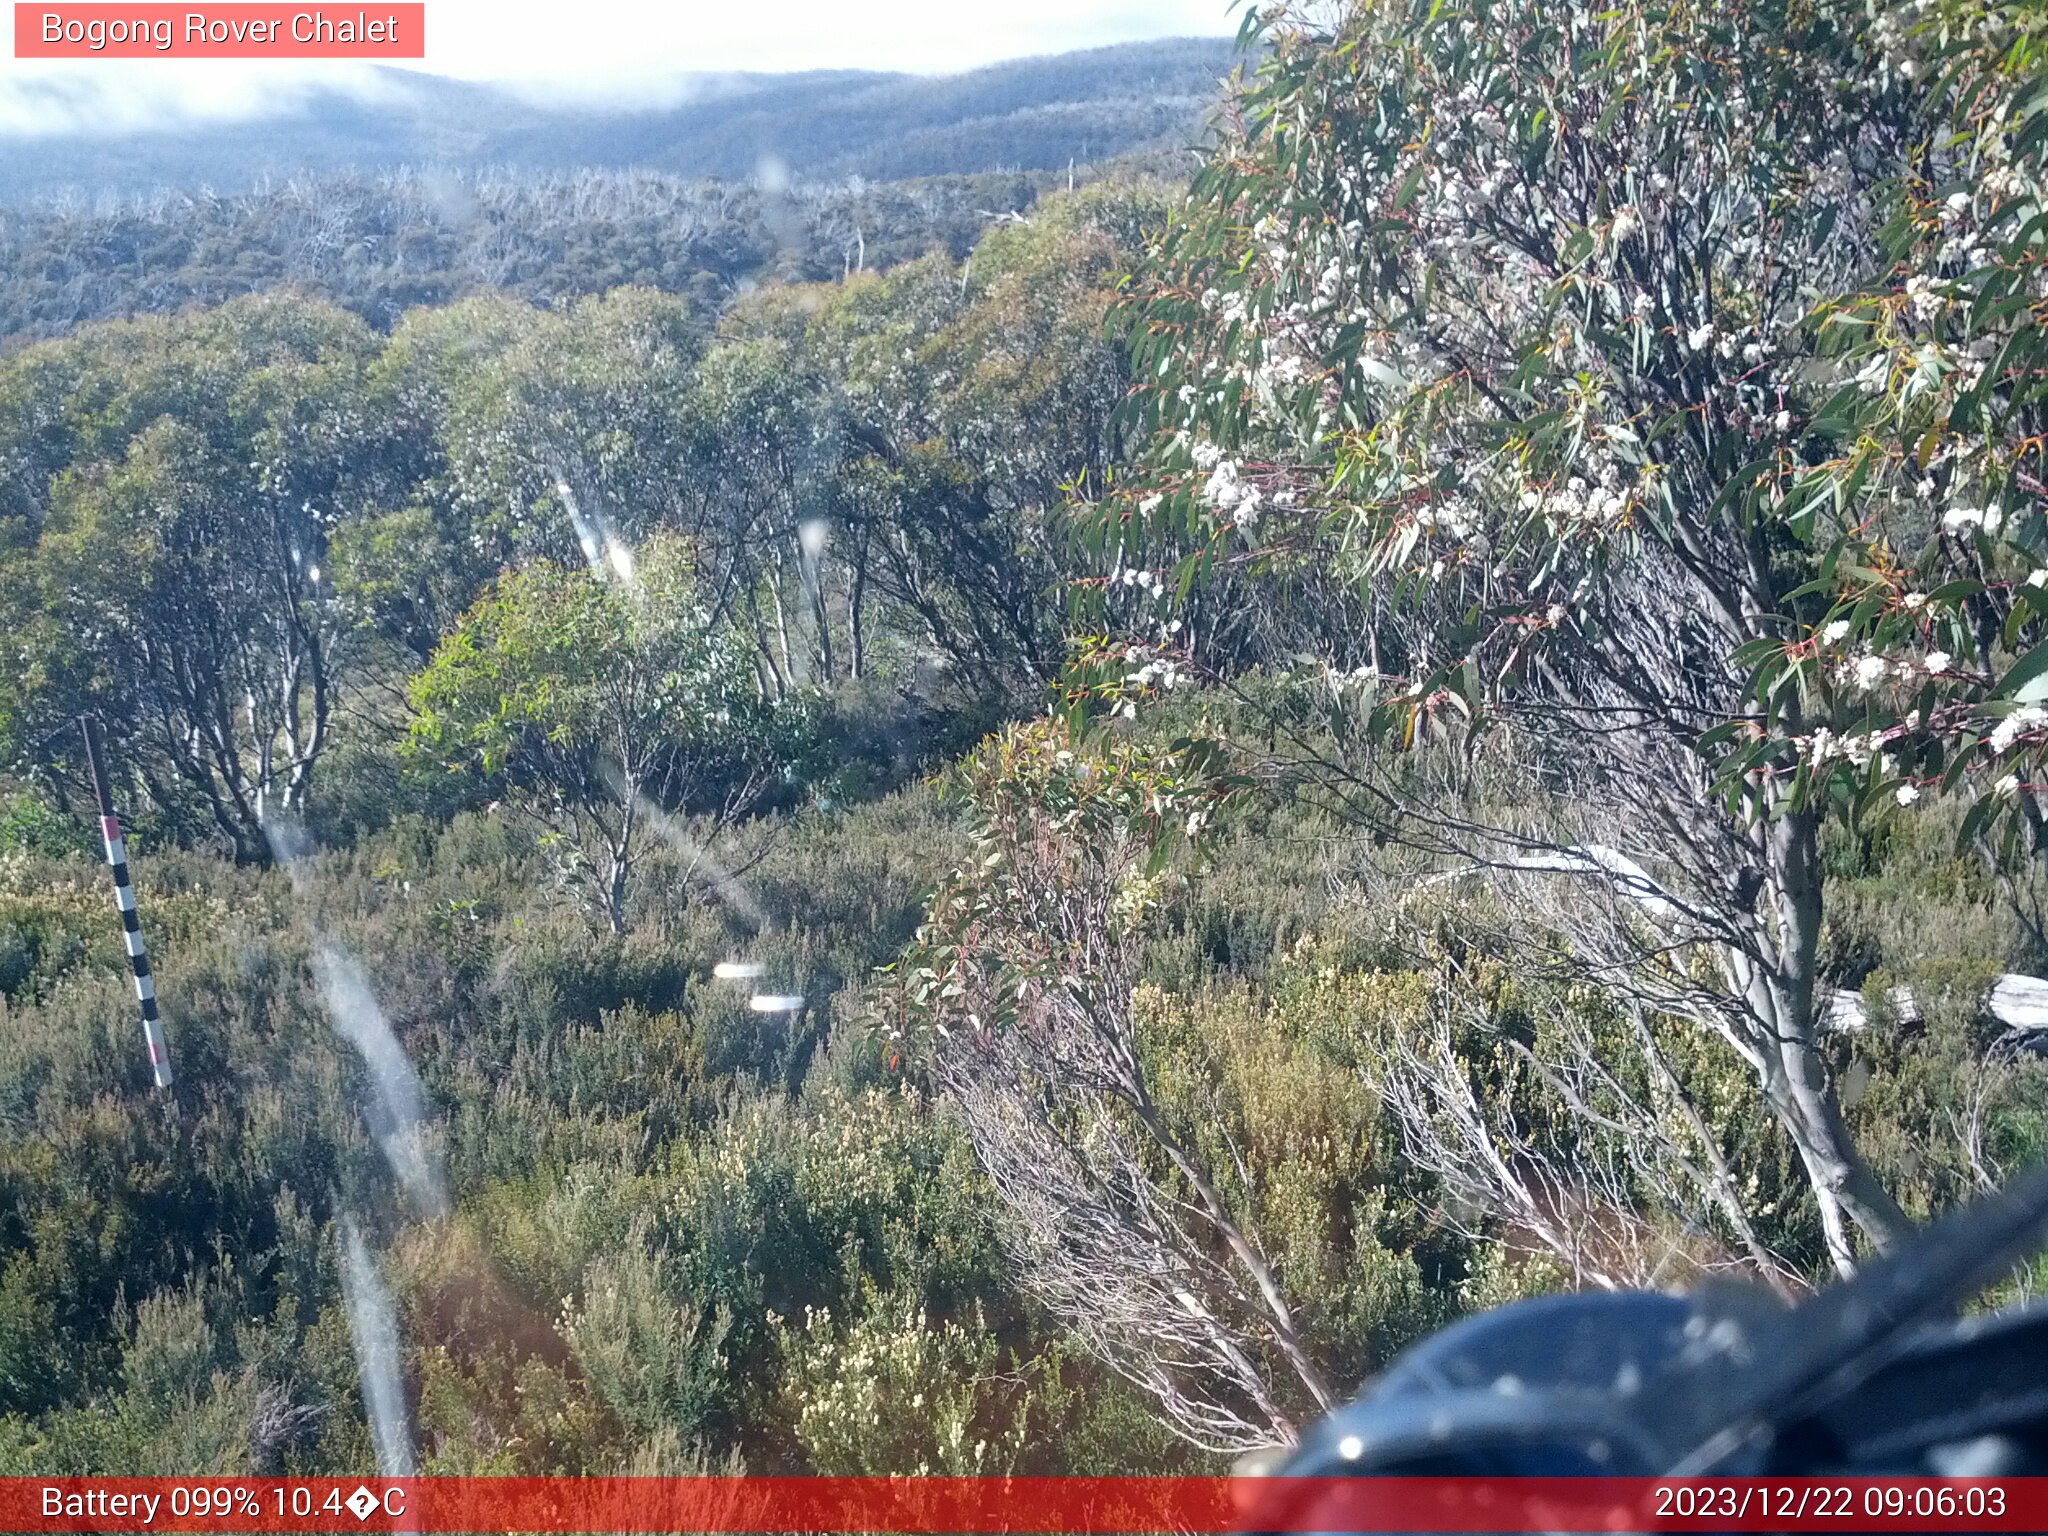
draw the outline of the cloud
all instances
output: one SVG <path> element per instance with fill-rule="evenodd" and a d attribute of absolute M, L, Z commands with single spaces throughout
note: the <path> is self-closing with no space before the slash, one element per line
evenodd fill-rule
<path fill-rule="evenodd" d="M 391 82 L 371 65 L 293 65 L 287 69 L 235 60 L 186 60 L 170 63 L 136 60 L 113 60 L 75 65 L 0 61 L 0 135 L 11 137 L 117 137 L 183 124 L 245 121 L 300 113 L 321 95 L 339 92 L 370 103 L 393 94 Z"/>

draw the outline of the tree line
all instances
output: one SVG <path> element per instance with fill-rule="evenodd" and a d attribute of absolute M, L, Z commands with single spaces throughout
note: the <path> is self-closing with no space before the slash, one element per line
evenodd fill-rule
<path fill-rule="evenodd" d="M 409 310 L 488 290 L 546 304 L 623 286 L 654 287 L 714 308 L 760 282 L 826 280 L 857 270 L 880 270 L 939 248 L 960 259 L 992 220 L 1021 214 L 1068 174 L 990 172 L 894 181 L 854 177 L 765 188 L 751 180 L 716 181 L 649 170 L 544 172 L 487 166 L 474 170 L 406 170 L 267 178 L 244 192 L 166 186 L 126 197 L 76 195 L 0 209 L 0 342 L 55 336 L 95 320 L 166 311 L 284 287 L 326 299 L 386 331 Z"/>
<path fill-rule="evenodd" d="M 316 816 L 322 763 L 346 733 L 403 725 L 412 688 L 420 741 L 493 770 L 520 752 L 477 735 L 506 709 L 480 702 L 475 732 L 451 723 L 464 691 L 507 689 L 573 655 L 601 673 L 626 656 L 648 666 L 653 693 L 617 718 L 550 685 L 525 728 L 536 750 L 637 754 L 641 730 L 684 732 L 674 643 L 728 656 L 711 694 L 796 719 L 840 685 L 937 665 L 969 696 L 1014 703 L 1058 669 L 1065 494 L 1114 461 L 1125 365 L 1099 326 L 1106 295 L 1158 193 L 1107 186 L 985 237 L 966 264 L 935 256 L 831 287 L 779 287 L 717 315 L 678 296 L 627 287 L 548 311 L 497 294 L 412 312 L 385 337 L 338 307 L 297 297 L 259 296 L 181 315 L 86 327 L 0 364 L 13 683 L 3 709 L 10 753 L 66 807 L 80 795 L 73 716 L 99 713 L 146 825 L 262 860 L 272 815 Z M 559 648 L 584 623 L 606 625 L 607 646 Z M 792 761 L 815 724 L 768 732 Z M 641 624 L 657 588 L 677 607 Z M 617 837 L 609 862 L 624 871 L 632 839 Z M 579 768 L 582 798 L 609 794 Z"/>

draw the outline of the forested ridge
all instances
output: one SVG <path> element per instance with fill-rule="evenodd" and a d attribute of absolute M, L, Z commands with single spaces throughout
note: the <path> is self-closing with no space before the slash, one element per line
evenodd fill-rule
<path fill-rule="evenodd" d="M 635 174 L 361 179 L 20 223 L 0 411 L 0 1472 L 1153 1472 L 1289 1441 L 1409 1342 L 1471 1311 L 1539 1292 L 1741 1281 L 1796 1298 L 2039 1158 L 2048 1101 L 2039 1040 L 1986 1010 L 1999 975 L 2048 973 L 2040 809 L 2048 731 L 2048 546 L 2040 524 L 2038 40 L 2018 8 L 1622 4 L 1357 2 L 1338 20 L 1273 10 L 1247 24 L 1254 65 L 1195 176 L 988 177 L 778 193 Z M 178 1080 L 152 1089 L 82 758 L 81 713 L 101 721 Z"/>
<path fill-rule="evenodd" d="M 499 88 L 383 70 L 354 91 L 333 85 L 272 103 L 252 122 L 175 121 L 119 132 L 95 123 L 90 100 L 34 80 L 13 87 L 23 117 L 48 116 L 48 131 L 0 139 L 0 348 L 97 320 L 288 288 L 330 299 L 386 330 L 408 309 L 488 289 L 543 303 L 628 285 L 657 287 L 715 305 L 760 282 L 817 280 L 912 259 L 938 247 L 961 259 L 989 224 L 1023 214 L 1042 191 L 1111 174 L 1185 174 L 1235 60 L 1227 39 L 1171 39 L 1022 60 L 937 78 L 847 71 L 684 78 L 674 106 L 551 107 Z"/>
<path fill-rule="evenodd" d="M 789 74 L 679 74 L 661 100 L 574 104 L 494 85 L 378 68 L 353 83 L 313 84 L 255 105 L 252 120 L 175 119 L 128 127 L 129 113 L 95 117 L 96 96 L 66 81 L 28 80 L 11 87 L 20 120 L 71 129 L 9 138 L 19 151 L 0 163 L 0 202 L 145 194 L 165 185 L 235 195 L 264 180 L 352 173 L 373 176 L 409 168 L 456 174 L 501 166 L 544 176 L 593 169 L 646 169 L 690 179 L 745 181 L 770 164 L 813 181 L 901 179 L 989 171 L 1054 171 L 1154 149 L 1180 150 L 1195 142 L 1234 61 L 1229 39 L 1178 37 L 1003 62 L 952 75 L 920 76 L 853 70 L 818 70 Z"/>

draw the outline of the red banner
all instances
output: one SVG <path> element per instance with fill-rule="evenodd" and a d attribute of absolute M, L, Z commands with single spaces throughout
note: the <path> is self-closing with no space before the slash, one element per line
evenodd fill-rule
<path fill-rule="evenodd" d="M 337 58 L 416 59 L 425 58 L 425 3 L 376 3 L 362 7 L 237 3 L 185 6 L 162 4 L 37 4 L 17 2 L 13 8 L 16 58 Z"/>
<path fill-rule="evenodd" d="M 1147 1531 L 1216 1536 L 1229 1532 L 1834 1532 L 2048 1531 L 2048 1478 L 1977 1479 L 929 1478 L 736 1478 L 0 1479 L 0 1531 L 54 1533 L 408 1532 L 434 1536 L 473 1532 L 598 1533 L 1038 1533 L 1042 1536 L 1134 1536 Z"/>

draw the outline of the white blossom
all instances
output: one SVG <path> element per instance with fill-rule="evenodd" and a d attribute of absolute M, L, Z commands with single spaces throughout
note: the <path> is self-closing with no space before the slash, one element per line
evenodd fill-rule
<path fill-rule="evenodd" d="M 1234 523 L 1241 528 L 1249 528 L 1257 522 L 1262 498 L 1262 493 L 1257 485 L 1252 485 L 1244 488 L 1233 514 Z"/>
<path fill-rule="evenodd" d="M 2027 705 L 2003 717 L 1989 734 L 1988 742 L 1993 752 L 2002 754 L 2009 749 L 2020 736 L 2048 723 L 2048 711 L 2033 705 Z"/>
<path fill-rule="evenodd" d="M 1986 507 L 1965 506 L 1951 506 L 1943 512 L 1942 523 L 1945 528 L 1955 532 L 1979 525 L 1988 533 L 1996 532 L 2003 523 L 2003 509 L 1994 506 Z"/>
<path fill-rule="evenodd" d="M 1238 467 L 1235 462 L 1225 459 L 1217 464 L 1204 488 L 1204 497 L 1212 505 L 1221 510 L 1227 511 L 1235 507 L 1246 492 L 1240 480 Z"/>

